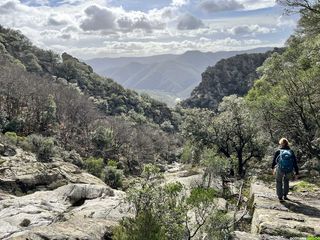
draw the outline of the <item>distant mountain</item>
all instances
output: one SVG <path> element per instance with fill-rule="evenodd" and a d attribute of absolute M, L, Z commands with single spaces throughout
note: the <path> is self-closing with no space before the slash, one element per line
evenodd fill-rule
<path fill-rule="evenodd" d="M 202 75 L 202 81 L 192 92 L 190 97 L 182 102 L 181 105 L 185 107 L 195 108 L 203 108 L 216 109 L 223 97 L 234 94 L 241 96 L 245 95 L 253 85 L 253 83 L 259 76 L 256 70 L 260 67 L 267 58 L 274 52 L 280 52 L 284 49 L 275 48 L 274 50 L 263 53 L 240 54 L 229 58 L 220 60 L 215 66 L 209 67 L 207 69 Z"/>
<path fill-rule="evenodd" d="M 196 51 L 189 51 L 180 55 L 169 54 L 145 57 L 108 58 L 100 58 L 88 60 L 85 62 L 93 67 L 94 70 L 101 75 L 109 77 L 113 79 L 125 87 L 136 90 L 149 90 L 154 93 L 159 92 L 161 96 L 164 93 L 168 93 L 177 98 L 187 98 L 195 87 L 200 83 L 201 77 L 201 73 L 209 66 L 216 64 L 219 60 L 243 53 L 264 53 L 272 48 L 257 48 L 252 50 L 238 51 L 204 52 Z"/>

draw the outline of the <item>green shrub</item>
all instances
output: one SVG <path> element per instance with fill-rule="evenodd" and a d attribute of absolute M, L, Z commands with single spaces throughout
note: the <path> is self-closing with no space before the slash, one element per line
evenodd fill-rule
<path fill-rule="evenodd" d="M 85 165 L 88 172 L 93 175 L 100 178 L 102 174 L 102 172 L 104 168 L 104 162 L 102 158 L 97 158 L 91 157 L 86 160 L 85 161 Z"/>
<path fill-rule="evenodd" d="M 113 141 L 113 131 L 110 129 L 100 126 L 95 131 L 92 137 L 92 141 L 96 147 L 100 150 L 102 150 L 111 146 Z"/>
<path fill-rule="evenodd" d="M 83 168 L 85 164 L 82 158 L 79 153 L 78 153 L 74 150 L 73 150 L 69 152 L 63 152 L 63 157 L 64 161 L 69 162 L 81 168 Z"/>
<path fill-rule="evenodd" d="M 109 167 L 113 167 L 117 168 L 118 164 L 117 161 L 113 160 L 109 160 L 107 164 Z"/>
<path fill-rule="evenodd" d="M 6 132 L 5 135 L 10 142 L 11 143 L 16 145 L 18 140 L 17 141 L 18 137 L 17 134 L 14 132 Z"/>
<path fill-rule="evenodd" d="M 52 161 L 52 157 L 54 157 L 56 152 L 55 149 L 54 139 L 48 137 L 44 137 L 40 135 L 36 135 L 34 134 L 29 136 L 28 137 L 28 141 L 30 145 L 31 149 L 34 153 L 36 153 L 38 160 L 42 162 L 48 162 Z"/>
<path fill-rule="evenodd" d="M 104 170 L 104 182 L 111 187 L 117 189 L 122 187 L 123 183 L 123 177 L 124 179 L 123 171 L 116 168 L 117 167 L 111 166 L 107 166 Z"/>

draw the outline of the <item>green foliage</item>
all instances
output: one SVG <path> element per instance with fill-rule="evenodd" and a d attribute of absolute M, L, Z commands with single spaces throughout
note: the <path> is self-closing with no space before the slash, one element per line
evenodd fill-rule
<path fill-rule="evenodd" d="M 104 162 L 102 158 L 97 158 L 91 157 L 85 160 L 85 165 L 88 172 L 93 175 L 100 178 L 102 176 L 102 172 L 104 168 Z"/>
<path fill-rule="evenodd" d="M 97 128 L 93 134 L 92 139 L 93 142 L 98 149 L 101 150 L 107 149 L 111 147 L 113 140 L 113 134 L 112 130 L 101 126 Z"/>
<path fill-rule="evenodd" d="M 147 211 L 137 215 L 134 220 L 132 219 L 126 219 L 121 222 L 121 226 L 117 228 L 113 237 L 116 240 L 148 240 L 152 239 L 157 240 L 164 240 L 169 239 L 165 235 L 165 233 L 161 224 L 157 218 L 150 212 Z"/>
<path fill-rule="evenodd" d="M 141 174 L 142 164 L 154 162 L 171 162 L 176 160 L 176 150 L 181 142 L 172 134 L 177 131 L 179 114 L 175 114 L 166 105 L 147 96 L 142 96 L 131 90 L 127 90 L 112 80 L 95 74 L 90 66 L 65 53 L 61 57 L 51 51 L 42 50 L 32 45 L 30 41 L 18 31 L 7 29 L 0 25 L 0 51 L 5 53 L 0 55 L 0 132 L 15 132 L 20 136 L 26 136 L 33 134 L 54 137 L 56 145 L 69 152 L 73 149 L 83 157 L 93 156 L 99 158 L 117 160 L 127 174 Z M 81 162 L 66 156 L 67 160 L 82 166 Z"/>
<path fill-rule="evenodd" d="M 318 65 L 320 60 L 318 52 L 320 49 L 320 35 L 318 34 L 311 37 L 305 36 L 292 36 L 288 43 L 288 47 L 283 54 L 274 54 L 260 69 L 263 75 L 248 94 L 247 99 L 263 129 L 268 133 L 272 141 L 276 142 L 279 138 L 284 136 L 288 138 L 300 149 L 311 157 L 314 156 L 320 157 L 320 150 L 319 146 L 316 142 L 319 137 L 320 122 L 319 124 L 320 101 L 319 92 L 320 92 L 319 75 L 320 73 Z"/>
<path fill-rule="evenodd" d="M 63 152 L 62 156 L 64 160 L 65 161 L 70 162 L 75 165 L 81 168 L 82 168 L 86 165 L 85 164 L 82 158 L 79 153 L 78 153 L 74 150 L 72 150 L 68 152 Z"/>
<path fill-rule="evenodd" d="M 270 56 L 272 52 L 281 52 L 281 49 L 273 49 L 275 50 L 264 53 L 241 54 L 236 56 L 221 60 L 214 66 L 209 66 L 202 75 L 202 81 L 193 91 L 190 98 L 187 99 L 182 102 L 182 106 L 194 108 L 205 108 L 217 110 L 219 104 L 222 100 L 224 96 L 228 96 L 236 93 L 238 96 L 242 96 L 246 95 L 259 75 L 257 74 L 256 69 L 261 66 L 266 59 Z"/>
<path fill-rule="evenodd" d="M 206 188 L 198 187 L 193 189 L 192 188 L 190 196 L 187 198 L 187 202 L 190 206 L 195 207 L 197 207 L 202 204 L 206 204 L 213 203 L 215 198 L 219 195 L 217 193 L 214 189 L 210 188 Z"/>
<path fill-rule="evenodd" d="M 111 187 L 115 189 L 118 189 L 122 187 L 123 183 L 123 177 L 124 179 L 123 171 L 118 169 L 117 168 L 113 166 L 109 166 L 109 163 L 107 167 L 105 167 L 103 174 L 104 182 Z"/>
<path fill-rule="evenodd" d="M 231 233 L 230 224 L 232 221 L 231 217 L 223 213 L 224 212 L 217 211 L 215 214 L 211 215 L 204 231 L 207 233 L 207 239 L 210 240 L 229 240 L 231 236 Z"/>
<path fill-rule="evenodd" d="M 6 132 L 5 135 L 5 137 L 7 137 L 11 143 L 16 145 L 18 140 L 18 137 L 16 133 L 14 132 Z"/>
<path fill-rule="evenodd" d="M 188 164 L 188 163 L 192 163 L 193 161 L 193 157 L 194 147 L 190 141 L 187 141 L 184 146 L 183 149 L 181 156 L 181 158 L 182 162 Z"/>
<path fill-rule="evenodd" d="M 158 168 L 152 165 L 145 165 L 141 181 L 128 192 L 128 199 L 129 203 L 133 204 L 136 213 L 134 218 L 127 218 L 121 223 L 121 227 L 116 230 L 116 239 L 146 239 L 140 234 L 145 232 L 145 236 L 149 236 L 149 239 L 164 239 L 168 240 L 175 239 L 190 239 L 198 237 L 202 234 L 200 230 L 204 231 L 206 227 L 209 227 L 207 220 L 214 216 L 217 212 L 215 208 L 217 193 L 214 189 L 196 188 L 191 190 L 190 194 L 188 194 L 181 183 L 170 183 L 165 185 L 161 185 L 162 176 Z M 212 233 L 215 230 L 211 229 Z"/>
<path fill-rule="evenodd" d="M 47 99 L 47 103 L 45 104 L 45 108 L 43 112 L 43 122 L 44 128 L 49 128 L 55 127 L 53 126 L 56 122 L 57 118 L 57 104 L 56 104 L 54 96 L 50 94 Z M 47 130 L 49 129 L 45 129 Z"/>
<path fill-rule="evenodd" d="M 117 168 L 118 164 L 118 162 L 114 160 L 109 160 L 108 159 L 107 166 L 112 167 L 113 167 Z"/>
<path fill-rule="evenodd" d="M 213 180 L 217 177 L 221 177 L 223 182 L 230 172 L 232 168 L 231 160 L 220 154 L 217 154 L 217 151 L 214 149 L 210 149 L 206 148 L 203 153 L 202 155 L 202 159 L 201 163 L 204 167 L 205 168 L 203 178 L 203 184 L 207 186 L 208 187 L 210 187 Z"/>
<path fill-rule="evenodd" d="M 56 153 L 56 151 L 54 141 L 53 139 L 48 137 L 44 137 L 40 135 L 33 134 L 33 135 L 28 136 L 28 141 L 30 145 L 32 151 L 36 153 L 38 160 L 42 162 L 48 162 L 52 161 L 52 157 L 54 157 Z"/>
<path fill-rule="evenodd" d="M 219 112 L 216 114 L 208 110 L 203 110 L 195 109 L 188 111 L 183 128 L 183 135 L 195 145 L 197 145 L 198 151 L 201 153 L 204 147 L 215 148 L 219 154 L 223 154 L 226 158 L 236 157 L 238 161 L 238 174 L 243 177 L 245 165 L 254 157 L 261 158 L 264 153 L 265 140 L 262 131 L 256 123 L 256 120 L 252 114 L 249 107 L 246 103 L 243 98 L 232 95 L 231 96 L 225 97 L 219 106 Z"/>
<path fill-rule="evenodd" d="M 318 187 L 314 184 L 304 181 L 299 181 L 298 183 L 293 186 L 293 191 L 298 192 L 314 192 L 320 189 L 318 188 L 320 187 Z"/>

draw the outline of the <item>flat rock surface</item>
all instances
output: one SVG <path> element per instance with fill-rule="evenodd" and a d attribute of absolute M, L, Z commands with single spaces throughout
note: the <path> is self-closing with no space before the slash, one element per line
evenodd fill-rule
<path fill-rule="evenodd" d="M 128 207 L 124 202 L 125 193 L 120 191 L 113 190 L 105 185 L 75 184 L 70 184 L 51 191 L 40 191 L 26 196 L 9 198 L 0 201 L 0 239 L 103 239 L 104 236 L 110 234 L 112 227 L 116 225 L 125 216 L 130 215 Z"/>
<path fill-rule="evenodd" d="M 184 185 L 187 190 L 188 190 L 194 187 L 201 186 L 203 182 L 203 170 L 199 169 L 196 171 L 189 170 L 185 170 L 183 165 L 179 163 L 174 163 L 176 164 L 169 165 L 167 171 L 164 175 L 164 182 L 167 183 L 179 182 Z M 218 178 L 215 178 L 209 186 L 220 190 L 222 189 L 222 180 Z"/>
<path fill-rule="evenodd" d="M 283 237 L 277 236 L 272 236 L 264 234 L 262 235 L 253 234 L 245 232 L 235 231 L 232 238 L 234 240 L 286 240 L 288 239 Z M 295 238 L 295 240 L 302 239 L 300 240 L 305 240 L 305 238 Z"/>
<path fill-rule="evenodd" d="M 277 236 L 288 239 L 292 238 L 312 236 L 320 236 L 320 199 L 318 198 L 311 197 L 307 195 L 302 196 L 301 194 L 295 193 L 291 193 L 288 197 L 291 199 L 281 203 L 279 202 L 275 193 L 275 189 L 267 186 L 261 182 L 253 182 L 251 185 L 251 199 L 253 199 L 253 216 L 251 228 L 251 233 L 254 234 Z"/>
<path fill-rule="evenodd" d="M 70 163 L 58 160 L 48 163 L 38 162 L 34 154 L 26 152 L 20 149 L 16 149 L 17 155 L 5 157 L 1 156 L 0 175 L 0 190 L 16 195 L 28 194 L 40 190 L 52 190 L 69 183 L 103 184 L 104 184 L 100 179 L 81 170 L 76 166 Z"/>

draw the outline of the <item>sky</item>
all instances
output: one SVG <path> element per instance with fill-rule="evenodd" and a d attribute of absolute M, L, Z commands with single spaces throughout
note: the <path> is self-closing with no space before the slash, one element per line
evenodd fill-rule
<path fill-rule="evenodd" d="M 0 24 L 4 26 L 19 30 L 29 38 L 33 43 L 39 47 L 52 50 L 59 53 L 66 52 L 82 59 L 105 57 L 144 56 L 163 54 L 180 54 L 186 51 L 193 50 L 208 52 L 249 49 L 258 47 L 283 46 L 296 27 L 297 16 L 284 15 L 284 8 L 276 4 L 275 0 L 0 0 Z"/>

